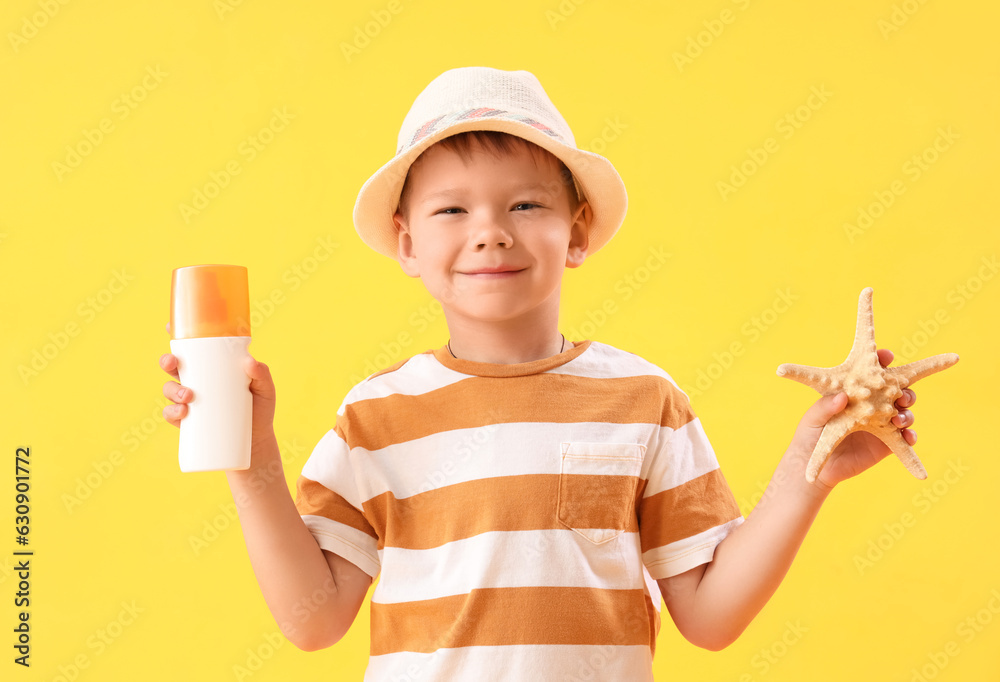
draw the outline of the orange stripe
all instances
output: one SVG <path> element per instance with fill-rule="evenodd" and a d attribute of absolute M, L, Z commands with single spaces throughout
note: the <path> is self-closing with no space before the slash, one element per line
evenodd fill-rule
<path fill-rule="evenodd" d="M 634 477 L 586 475 L 563 475 L 563 499 L 586 500 L 593 503 L 561 507 L 564 523 L 560 521 L 559 474 L 544 474 L 498 477 L 462 482 L 398 500 L 390 491 L 363 502 L 364 514 L 357 510 L 344 497 L 301 475 L 297 482 L 296 507 L 300 514 L 314 514 L 346 524 L 377 539 L 377 548 L 428 549 L 486 532 L 580 528 L 614 528 L 629 532 L 640 532 L 641 551 L 669 544 L 739 517 L 740 511 L 719 468 L 687 483 L 642 499 L 647 482 Z"/>
<path fill-rule="evenodd" d="M 740 511 L 720 469 L 716 469 L 686 483 L 642 499 L 639 505 L 640 543 L 642 552 L 686 538 L 732 520 L 740 516 Z"/>
<path fill-rule="evenodd" d="M 475 588 L 470 593 L 433 599 L 389 604 L 371 602 L 371 656 L 404 651 L 427 653 L 446 647 L 559 644 L 594 645 L 649 645 L 651 638 L 646 603 L 648 599 L 642 589 L 620 590 L 568 587 Z"/>
<path fill-rule="evenodd" d="M 491 531 L 565 529 L 558 516 L 560 474 L 533 474 L 480 479 L 458 483 L 400 499 L 388 491 L 363 503 L 365 513 L 379 536 L 378 549 L 388 546 L 410 549 L 426 549 Z M 565 474 L 564 495 L 578 500 L 587 495 L 591 504 L 575 506 L 562 515 L 578 528 L 613 528 L 634 532 L 638 530 L 635 509 L 634 495 L 639 479 L 634 477 Z"/>
<path fill-rule="evenodd" d="M 301 515 L 316 515 L 340 522 L 368 534 L 374 538 L 379 537 L 365 518 L 362 512 L 353 507 L 346 499 L 317 482 L 300 475 L 297 480 L 297 493 L 295 503 L 296 508 Z"/>
<path fill-rule="evenodd" d="M 666 379 L 654 375 L 600 379 L 547 373 L 516 378 L 474 377 L 418 395 L 393 394 L 388 396 L 354 401 L 345 407 L 345 413 L 337 417 L 337 431 L 351 446 L 373 450 L 451 430 L 473 428 L 490 424 L 528 422 L 569 423 L 590 422 L 655 424 L 676 429 L 692 420 L 694 415 L 685 396 Z M 629 396 L 644 396 L 643 400 L 632 400 Z"/>

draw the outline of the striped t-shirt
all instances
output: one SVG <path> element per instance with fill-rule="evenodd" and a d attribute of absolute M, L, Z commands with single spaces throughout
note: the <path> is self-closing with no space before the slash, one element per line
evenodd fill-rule
<path fill-rule="evenodd" d="M 382 574 L 371 596 L 371 647 L 365 682 L 468 680 L 652 680 L 651 665 L 660 623 L 661 596 L 656 581 L 711 561 L 716 545 L 743 520 L 700 423 L 684 394 L 666 372 L 637 355 L 588 339 L 552 357 L 518 364 L 486 363 L 454 358 L 446 346 L 417 354 L 363 380 L 348 391 L 333 426 L 315 446 L 297 482 L 296 507 L 320 546 L 352 562 L 374 578 Z"/>

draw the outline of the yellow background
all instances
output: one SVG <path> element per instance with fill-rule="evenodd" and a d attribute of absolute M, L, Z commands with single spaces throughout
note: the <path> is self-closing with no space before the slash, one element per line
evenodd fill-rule
<path fill-rule="evenodd" d="M 736 644 L 717 654 L 695 648 L 679 636 L 666 613 L 653 668 L 659 680 L 901 680 L 995 680 L 999 678 L 1000 556 L 995 543 L 997 321 L 1000 282 L 989 267 L 1000 249 L 996 201 L 1000 65 L 995 33 L 1000 11 L 993 2 L 840 2 L 507 2 L 241 3 L 9 0 L 0 11 L 0 314 L 2 354 L 3 557 L 0 561 L 0 678 L 15 680 L 233 680 L 245 665 L 252 680 L 361 680 L 368 655 L 368 605 L 342 643 L 316 654 L 267 643 L 277 629 L 252 574 L 224 475 L 179 472 L 176 433 L 161 417 L 170 274 L 174 267 L 213 262 L 246 265 L 257 314 L 250 352 L 272 369 L 278 392 L 276 427 L 290 487 L 353 382 L 379 368 L 448 341 L 443 315 L 419 324 L 420 310 L 432 301 L 422 285 L 358 239 L 350 217 L 359 186 L 393 154 L 399 125 L 418 91 L 443 70 L 470 64 L 535 72 L 573 129 L 579 145 L 610 157 L 626 183 L 631 204 L 624 225 L 606 248 L 565 278 L 561 328 L 571 339 L 594 338 L 656 362 L 687 388 L 710 376 L 692 399 L 744 513 L 763 488 L 815 392 L 774 375 L 782 361 L 830 367 L 844 360 L 852 342 L 857 298 L 864 286 L 874 287 L 876 340 L 904 362 L 947 351 L 961 354 L 961 363 L 916 385 L 917 449 L 930 477 L 918 482 L 893 457 L 832 493 L 777 594 Z M 13 451 L 24 444 L 32 450 L 32 667 L 13 665 Z M 201 212 L 185 221 L 180 208 L 234 160 L 240 171 Z M 294 116 L 252 160 L 239 149 L 270 121 L 276 107 Z M 738 190 L 723 196 L 718 184 L 767 144 L 773 150 Z M 858 235 L 844 229 L 895 183 L 906 189 Z M 643 270 L 657 247 L 671 254 L 657 270 Z M 313 254 L 323 239 L 338 244 L 322 262 Z M 790 114 L 802 124 L 789 137 L 779 121 Z M 22 374 L 37 352 L 44 360 L 37 374 Z M 934 158 L 915 178 L 912 156 Z M 774 306 L 778 291 L 789 292 L 793 304 Z M 829 95 L 808 109 L 813 87 Z M 753 319 L 771 321 L 754 339 Z M 609 298 L 617 313 L 596 315 Z M 743 352 L 726 361 L 734 341 Z"/>

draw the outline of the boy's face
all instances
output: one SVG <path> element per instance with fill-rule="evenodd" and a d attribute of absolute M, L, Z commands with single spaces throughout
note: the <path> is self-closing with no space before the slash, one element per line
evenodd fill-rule
<path fill-rule="evenodd" d="M 547 315 L 557 323 L 560 286 L 565 267 L 579 267 L 586 257 L 592 209 L 583 200 L 571 215 L 569 192 L 573 187 L 563 181 L 557 159 L 546 154 L 533 155 L 526 145 L 517 144 L 515 154 L 499 159 L 473 143 L 471 160 L 466 164 L 459 155 L 439 145 L 431 146 L 410 169 L 406 218 L 397 212 L 393 218 L 399 232 L 398 253 L 402 269 L 412 277 L 420 277 L 430 293 L 441 303 L 446 313 L 480 321 L 504 321 L 524 315 Z M 504 274 L 473 274 L 477 270 L 501 267 L 518 271 Z"/>

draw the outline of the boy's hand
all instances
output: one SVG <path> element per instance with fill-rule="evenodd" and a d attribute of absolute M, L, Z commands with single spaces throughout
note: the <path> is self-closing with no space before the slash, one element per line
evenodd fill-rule
<path fill-rule="evenodd" d="M 862 472 L 874 465 L 891 453 L 891 449 L 875 436 L 862 430 L 847 435 L 833 451 L 816 479 L 815 485 L 828 492 L 837 484 Z M 821 397 L 804 415 L 794 434 L 790 448 L 802 461 L 803 471 L 826 423 L 845 408 L 848 402 L 847 393 L 841 393 Z M 892 419 L 892 423 L 900 428 L 903 437 L 912 447 L 917 439 L 916 432 L 909 428 L 914 422 L 914 416 L 908 408 L 915 403 L 915 392 L 910 388 L 904 388 L 902 396 L 894 402 L 899 411 Z M 877 349 L 877 356 L 882 367 L 887 367 L 893 359 L 893 353 L 887 349 Z"/>
<path fill-rule="evenodd" d="M 273 425 L 276 397 L 275 388 L 268 366 L 255 360 L 251 355 L 244 359 L 244 371 L 251 380 L 249 389 L 253 395 L 252 422 L 252 452 L 273 436 Z M 187 403 L 194 398 L 192 389 L 179 384 L 178 357 L 170 353 L 164 353 L 159 360 L 159 366 L 177 381 L 167 381 L 163 386 L 163 395 L 176 404 L 166 406 L 163 410 L 163 415 L 168 424 L 179 427 L 182 419 L 187 415 L 188 410 Z"/>

